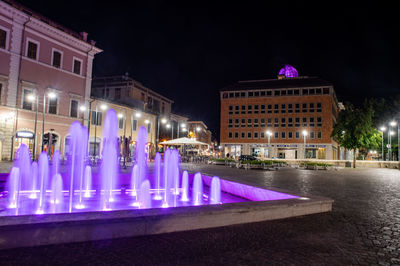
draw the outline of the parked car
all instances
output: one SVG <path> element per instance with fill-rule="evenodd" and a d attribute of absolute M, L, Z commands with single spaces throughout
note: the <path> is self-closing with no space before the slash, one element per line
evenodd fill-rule
<path fill-rule="evenodd" d="M 239 157 L 239 161 L 244 161 L 248 160 L 249 161 L 258 160 L 257 157 L 250 155 L 242 155 Z"/>

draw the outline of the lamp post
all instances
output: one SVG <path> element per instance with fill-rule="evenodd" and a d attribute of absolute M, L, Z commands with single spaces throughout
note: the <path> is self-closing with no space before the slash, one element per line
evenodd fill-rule
<path fill-rule="evenodd" d="M 41 150 L 43 153 L 44 147 L 44 129 L 45 117 L 46 99 L 46 94 L 44 94 L 43 97 L 43 108 L 42 125 L 42 139 Z M 49 99 L 53 99 L 57 98 L 57 94 L 53 92 L 51 92 L 47 95 Z M 50 134 L 49 136 L 49 141 L 50 139 Z"/>
<path fill-rule="evenodd" d="M 304 159 L 306 159 L 306 153 L 307 155 L 306 146 L 306 138 L 308 134 L 309 133 L 305 130 L 302 131 L 302 132 L 304 140 Z"/>
<path fill-rule="evenodd" d="M 389 138 L 388 150 L 389 154 L 389 161 L 393 160 L 392 159 L 392 149 L 391 144 L 392 144 L 391 140 L 391 136 L 395 134 L 392 130 L 392 127 L 396 126 L 397 123 L 395 121 L 391 121 L 389 124 L 388 138 Z"/>
<path fill-rule="evenodd" d="M 167 119 L 163 117 L 164 118 L 160 118 L 158 115 L 157 120 L 157 134 L 156 138 L 157 136 L 156 144 L 157 150 L 158 152 L 158 147 L 160 135 L 160 121 L 163 124 L 167 123 Z"/>
<path fill-rule="evenodd" d="M 382 134 L 382 146 L 381 144 L 382 148 L 381 146 L 382 150 L 382 161 L 384 161 L 384 131 L 386 131 L 386 127 L 382 126 L 380 129 L 380 130 Z"/>
<path fill-rule="evenodd" d="M 123 134 L 122 145 L 122 149 L 121 153 L 123 157 L 123 169 L 126 169 L 126 164 L 125 147 L 125 132 L 126 134 L 125 130 L 125 126 L 126 122 L 124 118 L 126 117 L 121 113 L 120 113 L 117 115 L 118 119 L 118 125 L 119 123 L 119 119 L 123 119 L 124 135 Z M 119 124 L 118 127 L 119 129 Z"/>
<path fill-rule="evenodd" d="M 85 105 L 81 105 L 79 108 L 79 110 L 82 114 L 82 126 L 84 126 L 84 115 L 86 110 L 86 106 Z"/>
<path fill-rule="evenodd" d="M 392 128 L 396 128 L 397 122 L 393 120 L 393 121 L 390 122 L 390 127 Z M 395 135 L 395 132 L 393 131 L 391 131 L 390 135 Z M 393 157 L 393 155 L 390 156 Z M 391 145 L 391 140 L 390 143 Z"/>
<path fill-rule="evenodd" d="M 96 101 L 95 114 L 95 119 L 94 117 L 95 121 L 95 134 L 94 138 L 95 142 L 94 147 L 94 157 L 96 157 L 96 153 L 97 139 L 97 126 L 99 121 L 98 108 L 97 110 L 98 104 Z M 107 109 L 107 105 L 103 104 L 100 107 L 100 109 L 104 111 L 105 110 Z"/>
<path fill-rule="evenodd" d="M 185 123 L 181 123 L 179 128 L 179 124 L 178 125 L 178 133 L 177 138 L 181 137 L 179 135 L 180 132 L 179 129 L 181 127 L 182 127 L 182 131 L 185 132 L 184 129 L 186 129 L 186 124 Z"/>
<path fill-rule="evenodd" d="M 35 120 L 34 125 L 34 136 L 33 149 L 32 154 L 33 152 L 33 160 L 35 160 L 36 156 L 36 152 L 37 130 L 37 124 L 38 106 L 38 96 L 33 94 L 31 94 L 28 96 L 28 100 L 32 102 L 34 102 L 36 100 Z"/>
<path fill-rule="evenodd" d="M 270 145 L 270 139 L 272 135 L 272 132 L 268 130 L 269 131 L 266 131 L 267 136 L 268 140 L 268 158 L 271 158 Z"/>

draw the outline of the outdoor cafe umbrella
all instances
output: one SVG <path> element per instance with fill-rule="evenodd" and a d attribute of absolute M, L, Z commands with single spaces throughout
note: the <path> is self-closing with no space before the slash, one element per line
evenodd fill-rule
<path fill-rule="evenodd" d="M 166 141 L 160 143 L 160 144 L 165 145 L 179 145 L 177 146 L 186 145 L 205 145 L 209 146 L 209 144 L 202 142 L 198 141 L 194 138 L 190 138 L 184 137 L 183 138 L 179 138 Z"/>

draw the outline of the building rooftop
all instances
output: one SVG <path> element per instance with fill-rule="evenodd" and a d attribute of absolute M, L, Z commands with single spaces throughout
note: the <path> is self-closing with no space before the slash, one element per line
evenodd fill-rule
<path fill-rule="evenodd" d="M 243 90 L 266 89 L 270 89 L 293 88 L 312 87 L 333 86 L 332 83 L 317 77 L 299 76 L 301 77 L 289 78 L 273 79 L 261 80 L 257 80 L 239 81 L 220 90 L 222 91 Z"/>
<path fill-rule="evenodd" d="M 36 19 L 62 31 L 82 41 L 90 43 L 83 34 L 78 33 L 62 25 L 57 23 L 42 15 L 30 9 L 15 1 L 11 0 L 1 0 L 16 9 Z M 85 32 L 86 36 L 88 35 Z"/>
<path fill-rule="evenodd" d="M 172 104 L 174 101 L 145 86 L 140 82 L 135 80 L 127 75 L 119 75 L 115 76 L 111 76 L 95 77 L 92 80 L 92 88 L 96 89 L 97 88 L 101 88 L 105 86 L 105 85 L 112 86 L 124 86 L 129 85 L 154 95 L 155 96 L 162 98 L 163 100 L 168 102 Z"/>

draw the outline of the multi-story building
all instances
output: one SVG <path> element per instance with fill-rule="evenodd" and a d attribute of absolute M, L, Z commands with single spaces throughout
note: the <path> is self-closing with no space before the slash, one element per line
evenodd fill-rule
<path fill-rule="evenodd" d="M 196 138 L 196 140 L 202 142 L 206 143 L 211 146 L 212 144 L 212 134 L 203 121 L 189 121 L 187 122 L 189 135 Z"/>
<path fill-rule="evenodd" d="M 64 153 L 65 141 L 68 135 L 69 127 L 73 121 L 82 118 L 87 120 L 87 113 L 80 113 L 80 106 L 88 106 L 90 97 L 93 57 L 102 50 L 95 46 L 95 42 L 87 40 L 87 33 L 78 34 L 12 1 L 0 1 L 0 159 L 7 160 L 12 159 L 14 152 L 21 143 L 25 143 L 37 157 L 41 150 L 46 150 L 50 153 L 57 149 Z"/>
<path fill-rule="evenodd" d="M 117 104 L 111 101 L 93 98 L 90 104 L 90 109 L 91 111 L 89 123 L 85 125 L 89 128 L 89 152 L 90 156 L 100 156 L 103 142 L 103 136 L 102 136 L 104 120 L 109 109 L 112 109 L 116 111 L 118 119 L 118 135 L 120 139 L 121 147 L 121 155 L 123 151 L 122 146 L 124 137 L 128 140 L 129 146 L 129 154 L 133 157 L 138 132 L 140 127 L 143 126 L 147 129 L 148 153 L 151 157 L 155 153 L 156 137 L 156 115 L 142 111 L 125 104 Z"/>
<path fill-rule="evenodd" d="M 287 65 L 280 71 L 278 79 L 240 81 L 221 90 L 220 94 L 221 106 L 221 113 L 220 142 L 224 147 L 225 156 L 229 155 L 235 157 L 242 155 L 252 155 L 265 158 L 275 158 L 300 159 L 305 158 L 338 159 L 338 145 L 331 137 L 332 128 L 336 121 L 339 109 L 334 89 L 333 84 L 317 77 L 298 76 L 296 69 Z"/>
<path fill-rule="evenodd" d="M 173 101 L 146 87 L 141 83 L 131 78 L 127 75 L 119 76 L 95 77 L 94 76 L 92 84 L 92 95 L 96 97 L 114 101 L 115 102 L 124 103 L 135 107 L 147 112 L 152 112 L 156 114 L 167 114 L 171 113 L 171 108 Z"/>
<path fill-rule="evenodd" d="M 92 95 L 97 98 L 100 98 L 127 105 L 142 111 L 145 112 L 155 114 L 157 118 L 156 125 L 157 139 L 171 139 L 181 135 L 180 129 L 180 125 L 185 123 L 189 119 L 184 116 L 172 113 L 172 107 L 173 101 L 151 89 L 146 87 L 141 83 L 133 79 L 126 74 L 122 76 L 117 76 L 97 77 L 93 78 L 92 89 Z"/>

